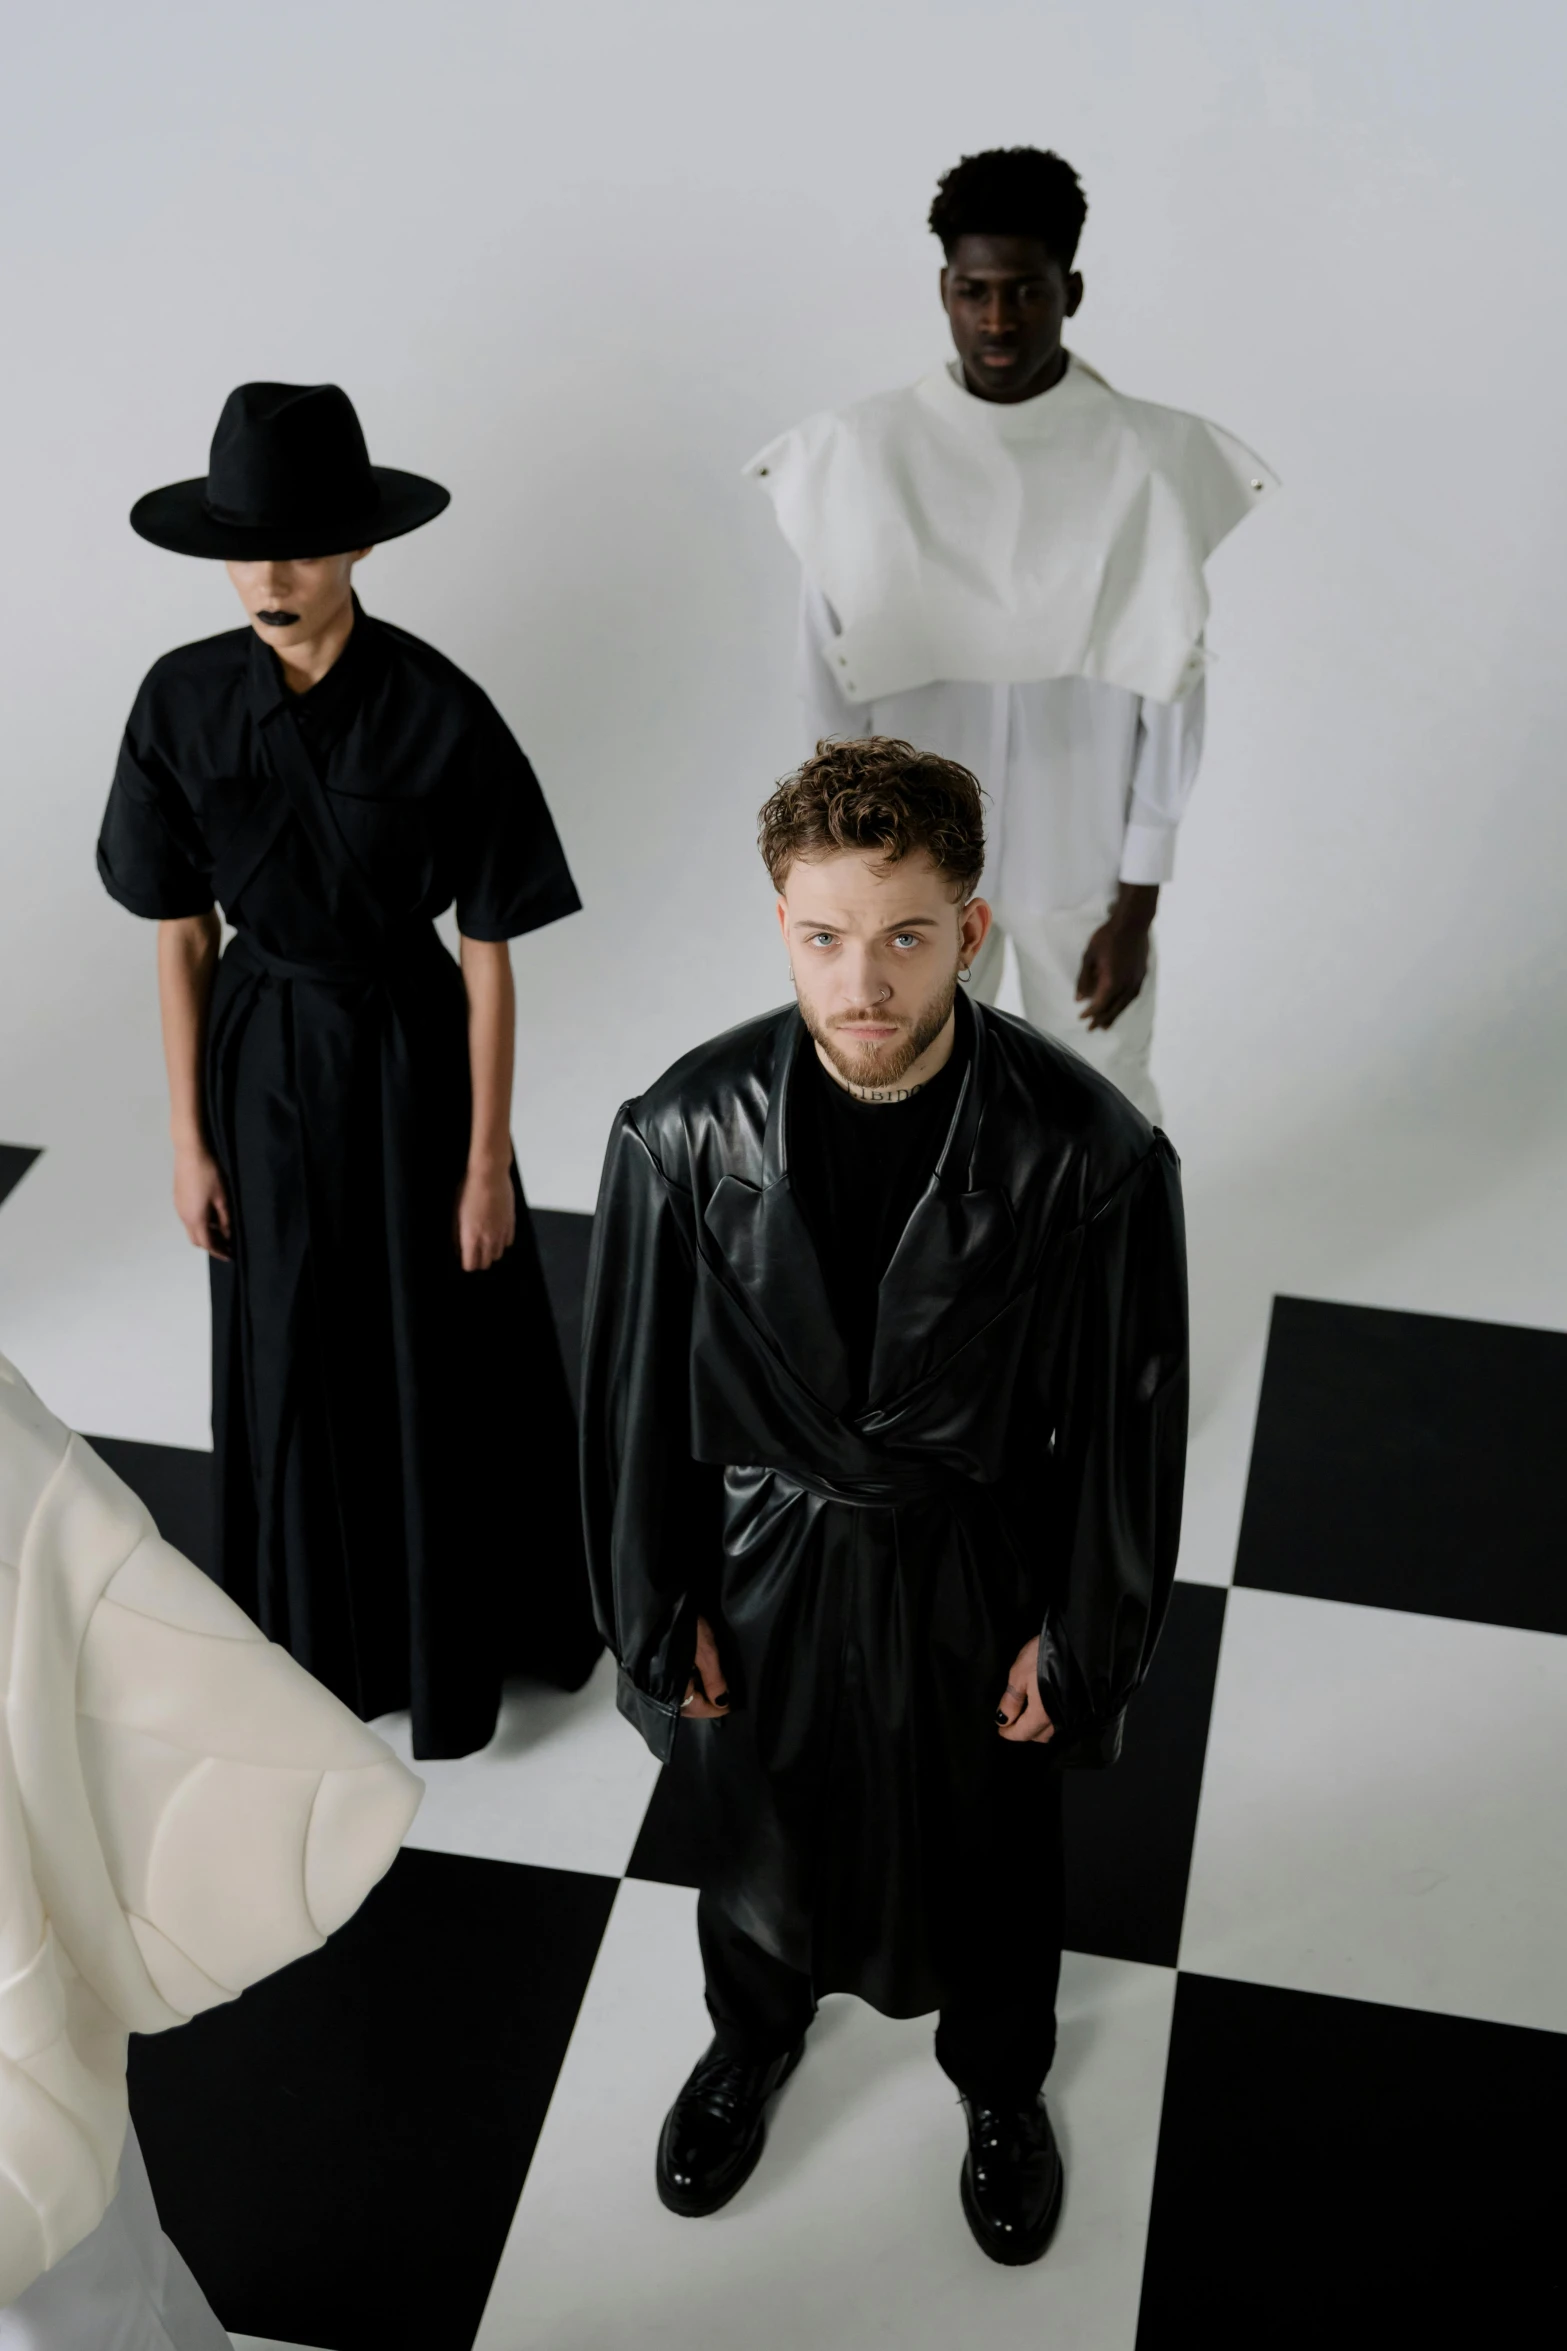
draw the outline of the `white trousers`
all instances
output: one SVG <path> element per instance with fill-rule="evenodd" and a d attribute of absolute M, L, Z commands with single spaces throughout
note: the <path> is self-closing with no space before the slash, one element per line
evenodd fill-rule
<path fill-rule="evenodd" d="M 995 923 L 973 965 L 973 990 L 982 1001 L 993 1002 L 1003 980 L 1005 940 L 1010 937 L 1016 958 L 1025 1018 L 1043 1034 L 1071 1048 L 1116 1085 L 1154 1125 L 1162 1122 L 1160 1100 L 1149 1071 L 1156 992 L 1156 947 L 1150 936 L 1148 970 L 1139 994 L 1109 1029 L 1089 1030 L 1074 992 L 1088 940 L 1108 916 L 1109 901 L 1098 897 L 1086 905 L 1025 917 L 1005 932 Z"/>
<path fill-rule="evenodd" d="M 98 2226 L 0 2313 L 0 2351 L 231 2351 L 231 2338 L 219 2324 L 188 2267 L 161 2228 L 148 2175 L 133 2128 L 128 2128 L 120 2166 L 118 2189 Z"/>

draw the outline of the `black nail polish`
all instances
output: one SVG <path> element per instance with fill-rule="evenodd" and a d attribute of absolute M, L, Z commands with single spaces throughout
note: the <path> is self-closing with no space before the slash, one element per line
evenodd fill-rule
<path fill-rule="evenodd" d="M 1008 1727 L 1009 1719 L 1003 1709 L 998 1709 L 996 1713 L 995 1720 L 998 1726 L 1003 1727 Z"/>

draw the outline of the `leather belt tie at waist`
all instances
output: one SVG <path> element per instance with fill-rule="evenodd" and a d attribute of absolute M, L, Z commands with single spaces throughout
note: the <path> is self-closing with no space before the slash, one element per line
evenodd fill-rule
<path fill-rule="evenodd" d="M 973 1491 L 974 1481 L 937 1463 L 895 1462 L 889 1460 L 870 1475 L 833 1478 L 792 1464 L 763 1463 L 745 1464 L 829 1502 L 860 1509 L 894 1509 L 937 1500 L 956 1502 Z"/>

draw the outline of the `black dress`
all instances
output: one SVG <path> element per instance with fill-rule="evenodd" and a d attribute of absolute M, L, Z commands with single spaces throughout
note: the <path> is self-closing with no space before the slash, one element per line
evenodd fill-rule
<path fill-rule="evenodd" d="M 466 937 L 503 941 L 574 911 L 579 902 L 531 766 L 482 692 L 439 653 L 356 607 L 356 622 L 338 663 L 306 696 L 289 693 L 273 654 L 247 628 L 177 651 L 153 667 L 133 708 L 101 832 L 98 868 L 110 893 L 139 916 L 174 920 L 220 905 L 234 927 L 212 989 L 204 1069 L 205 1120 L 235 1221 L 232 1264 L 213 1263 L 213 1414 L 220 1581 L 260 1625 L 363 1716 L 411 1706 L 416 1757 L 463 1755 L 493 1735 L 503 1675 L 516 1670 L 577 1687 L 596 1656 L 572 1472 L 572 1416 L 536 1246 L 514 1167 L 517 1242 L 490 1271 L 463 1273 L 453 1234 L 471 1115 L 465 987 L 432 922 L 453 900 Z"/>
<path fill-rule="evenodd" d="M 852 1365 L 789 1167 L 790 1095 L 812 1046 L 795 1008 L 752 1022 L 690 1055 L 619 1116 L 605 1162 L 588 1288 L 582 1417 L 589 1555 L 601 1623 L 620 1660 L 620 1705 L 663 1760 L 687 1740 L 711 1807 L 714 1862 L 706 1893 L 743 1934 L 826 1990 L 853 1991 L 891 2015 L 922 2014 L 961 1990 L 970 1919 L 996 1916 L 1011 1872 L 1057 1867 L 1038 1771 L 1115 1759 L 1123 1710 L 1149 1667 L 1175 1571 L 1185 1442 L 1187 1337 L 1180 1193 L 1175 1155 L 1111 1084 L 1024 1024 L 958 998 L 966 1062 L 938 1161 L 880 1280 L 866 1393 L 855 1394 Z M 1048 1746 L 1015 1748 L 997 1739 L 994 1710 L 1017 1652 L 1038 1634 L 1040 1692 L 1058 1734 Z M 720 1725 L 680 1721 L 699 1611 L 714 1621 L 734 1710 Z"/>

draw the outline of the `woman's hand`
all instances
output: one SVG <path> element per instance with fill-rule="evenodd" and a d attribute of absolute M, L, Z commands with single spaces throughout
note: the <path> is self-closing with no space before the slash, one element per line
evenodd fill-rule
<path fill-rule="evenodd" d="M 231 1256 L 232 1228 L 225 1187 L 217 1164 L 204 1144 L 190 1143 L 175 1149 L 174 1200 L 177 1214 L 192 1244 L 220 1261 L 228 1262 Z"/>
<path fill-rule="evenodd" d="M 464 1272 L 490 1269 L 513 1243 L 516 1232 L 515 1201 L 508 1162 L 504 1167 L 469 1164 L 459 1197 L 456 1218 L 456 1243 Z"/>

